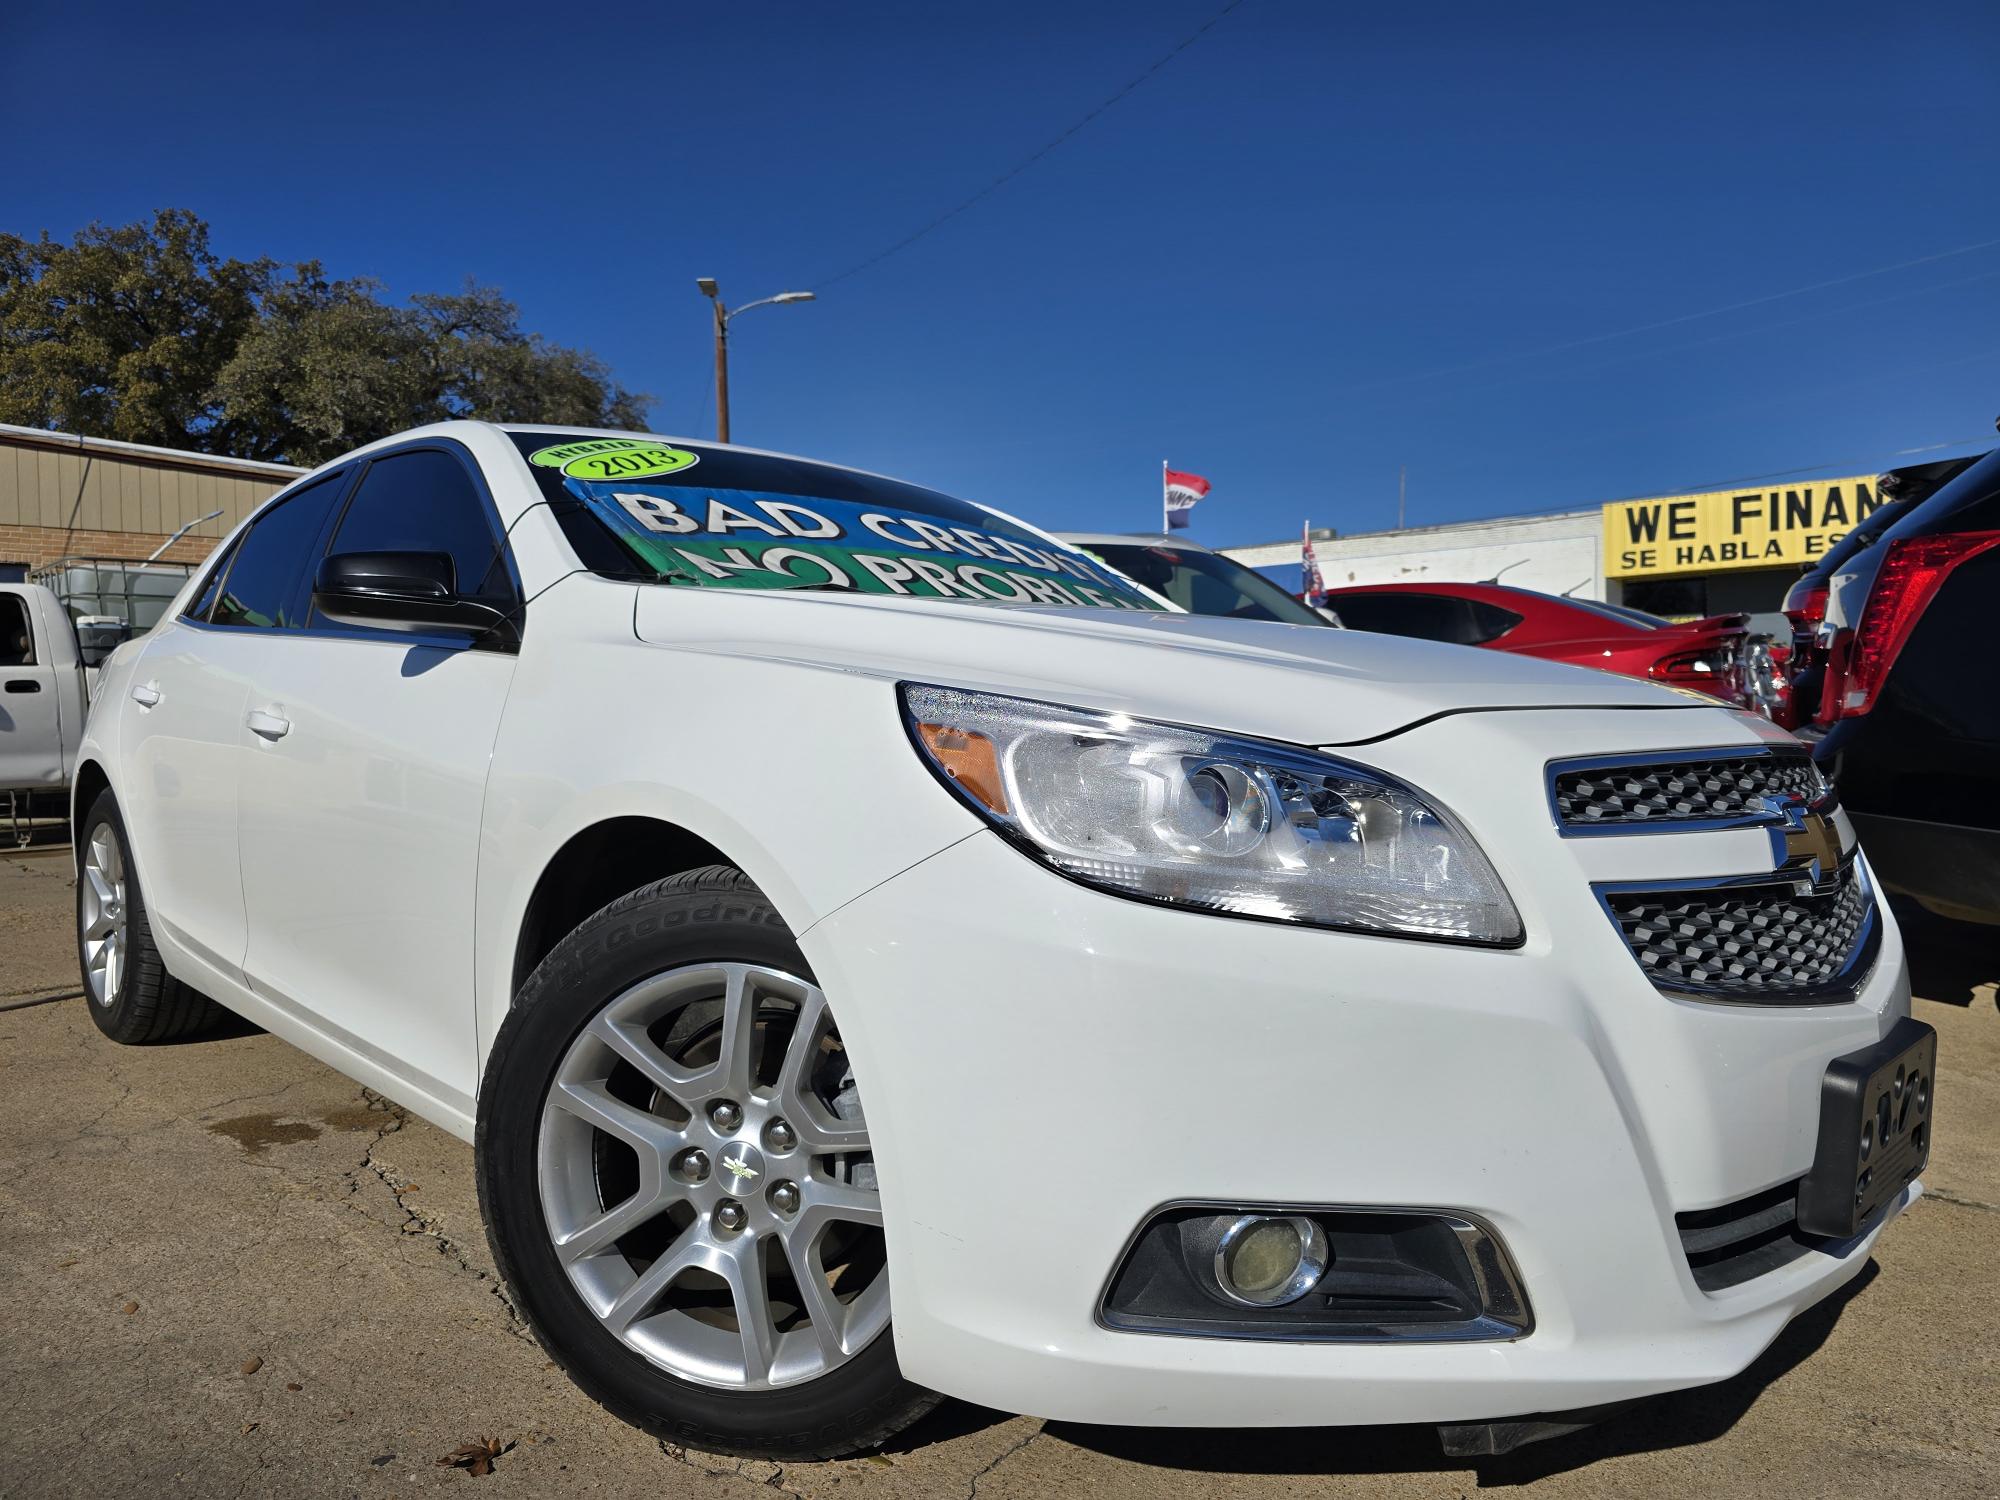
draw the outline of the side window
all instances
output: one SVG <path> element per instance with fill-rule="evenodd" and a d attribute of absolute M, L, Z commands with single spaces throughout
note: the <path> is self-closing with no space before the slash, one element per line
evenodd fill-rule
<path fill-rule="evenodd" d="M 1474 629 L 1466 644 L 1484 645 L 1499 639 L 1521 622 L 1524 617 L 1518 613 L 1484 601 L 1468 601 L 1472 617 Z"/>
<path fill-rule="evenodd" d="M 0 595 L 0 667 L 26 667 L 34 664 L 33 637 L 24 600 L 19 595 Z"/>
<path fill-rule="evenodd" d="M 206 578 L 190 605 L 182 611 L 182 618 L 206 622 L 234 556 L 235 548 L 231 547 L 220 555 L 211 565 Z"/>
<path fill-rule="evenodd" d="M 1466 642 L 1468 621 L 1459 607 L 1464 601 L 1426 594 L 1386 593 L 1337 596 L 1333 603 L 1344 624 L 1352 629 L 1454 643 Z"/>
<path fill-rule="evenodd" d="M 275 630 L 303 626 L 306 574 L 316 555 L 316 545 L 347 475 L 344 470 L 298 490 L 259 517 L 237 547 L 209 616 L 211 624 Z"/>
<path fill-rule="evenodd" d="M 457 592 L 506 609 L 517 600 L 505 549 L 486 503 L 464 465 L 451 454 L 437 450 L 417 450 L 387 456 L 370 463 L 339 525 L 328 554 L 388 551 L 419 551 L 449 554 L 454 564 Z"/>

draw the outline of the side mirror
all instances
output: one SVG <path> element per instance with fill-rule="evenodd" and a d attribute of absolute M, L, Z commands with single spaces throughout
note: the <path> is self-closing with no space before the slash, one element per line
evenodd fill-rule
<path fill-rule="evenodd" d="M 478 635 L 493 635 L 510 647 L 520 640 L 511 616 L 487 604 L 460 596 L 456 591 L 455 563 L 447 552 L 350 552 L 328 556 L 320 563 L 314 580 L 313 601 L 319 613 L 336 623 L 409 632 L 468 631 Z"/>

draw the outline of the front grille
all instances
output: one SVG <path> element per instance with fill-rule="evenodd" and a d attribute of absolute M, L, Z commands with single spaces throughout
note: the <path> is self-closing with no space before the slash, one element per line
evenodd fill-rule
<path fill-rule="evenodd" d="M 1716 753 L 1700 757 L 1668 759 L 1630 757 L 1586 763 L 1571 761 L 1552 767 L 1551 787 L 1557 818 L 1566 831 L 1610 826 L 1629 832 L 1633 826 L 1720 821 L 1779 821 L 1779 806 L 1796 799 L 1812 806 L 1828 795 L 1828 783 L 1806 753 L 1775 752 L 1752 754 Z"/>
<path fill-rule="evenodd" d="M 1675 1225 L 1694 1281 L 1705 1292 L 1717 1292 L 1772 1272 L 1812 1250 L 1832 1244 L 1798 1230 L 1796 1207 L 1800 1182 L 1792 1181 L 1719 1208 L 1675 1214 Z"/>
<path fill-rule="evenodd" d="M 1601 898 L 1637 961 L 1659 989 L 1757 1003 L 1804 1003 L 1840 997 L 1848 982 L 1870 960 L 1876 938 L 1873 897 L 1853 860 L 1839 871 L 1830 890 L 1800 894 L 1796 882 L 1767 879 L 1754 884 L 1727 882 L 1671 889 L 1600 889 Z"/>

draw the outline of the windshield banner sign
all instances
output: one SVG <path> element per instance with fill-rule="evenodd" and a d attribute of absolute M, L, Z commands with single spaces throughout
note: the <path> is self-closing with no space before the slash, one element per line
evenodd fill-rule
<path fill-rule="evenodd" d="M 994 530 L 942 524 L 941 519 L 904 510 L 815 497 L 744 490 L 601 483 L 570 477 L 566 485 L 618 534 L 645 563 L 664 574 L 708 586 L 760 589 L 843 588 L 858 592 L 1027 604 L 1142 610 L 1156 607 L 1121 576 L 1075 550 L 1023 541 Z M 1013 526 L 997 515 L 996 526 Z"/>

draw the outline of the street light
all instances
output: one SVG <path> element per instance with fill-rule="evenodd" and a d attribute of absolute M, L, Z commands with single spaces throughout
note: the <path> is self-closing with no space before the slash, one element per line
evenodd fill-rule
<path fill-rule="evenodd" d="M 727 308 L 720 297 L 716 278 L 701 277 L 696 280 L 699 291 L 712 302 L 715 322 L 715 372 L 718 442 L 730 442 L 727 354 L 728 325 L 733 318 L 760 306 L 813 301 L 816 295 L 809 291 L 791 291 L 760 299 L 732 310 Z"/>

